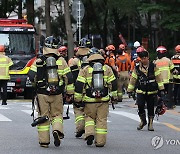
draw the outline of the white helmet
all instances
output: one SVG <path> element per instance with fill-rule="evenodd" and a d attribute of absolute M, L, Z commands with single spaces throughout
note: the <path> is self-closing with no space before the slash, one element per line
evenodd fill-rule
<path fill-rule="evenodd" d="M 141 45 L 140 44 L 137 40 L 135 43 L 134 41 L 134 47 L 137 48 Z"/>

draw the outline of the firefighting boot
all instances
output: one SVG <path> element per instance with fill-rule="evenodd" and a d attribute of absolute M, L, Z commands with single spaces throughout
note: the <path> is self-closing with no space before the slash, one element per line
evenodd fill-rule
<path fill-rule="evenodd" d="M 7 102 L 3 100 L 2 103 L 2 105 L 7 105 Z"/>
<path fill-rule="evenodd" d="M 85 132 L 85 130 L 80 130 L 82 131 L 78 131 L 75 136 L 76 137 L 78 138 L 82 136 Z"/>
<path fill-rule="evenodd" d="M 137 130 L 141 130 L 147 123 L 145 114 L 140 114 L 142 115 L 139 115 L 141 121 L 138 127 L 137 126 Z"/>
<path fill-rule="evenodd" d="M 148 123 L 148 130 L 150 131 L 154 131 L 153 124 L 153 119 L 154 117 L 153 116 L 149 116 L 148 119 L 149 120 Z"/>
<path fill-rule="evenodd" d="M 57 130 L 54 130 L 53 133 L 54 141 L 54 145 L 57 147 L 59 147 L 61 142 L 60 139 L 60 138 L 59 134 Z"/>
<path fill-rule="evenodd" d="M 94 137 L 95 136 L 91 135 L 85 138 L 87 139 L 84 140 L 87 140 L 87 145 L 92 145 L 93 143 Z"/>

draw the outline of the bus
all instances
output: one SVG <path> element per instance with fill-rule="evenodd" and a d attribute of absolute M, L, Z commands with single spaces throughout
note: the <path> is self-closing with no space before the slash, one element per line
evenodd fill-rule
<path fill-rule="evenodd" d="M 18 95 L 23 95 L 25 99 L 27 98 L 31 98 L 32 94 L 32 85 L 28 77 L 28 72 L 36 57 L 35 40 L 35 36 L 36 32 L 34 26 L 26 23 L 28 22 L 24 19 L 0 19 L 0 44 L 5 46 L 5 54 L 12 59 L 14 65 L 10 67 L 10 77 L 11 77 L 7 84 L 8 97 L 14 98 Z"/>

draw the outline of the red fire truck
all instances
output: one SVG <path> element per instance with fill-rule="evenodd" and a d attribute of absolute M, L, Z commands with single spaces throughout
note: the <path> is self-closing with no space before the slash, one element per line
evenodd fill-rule
<path fill-rule="evenodd" d="M 13 63 L 14 63 L 12 67 L 10 69 L 10 74 L 11 78 L 7 85 L 8 91 L 8 96 L 13 98 L 17 95 L 24 95 L 24 98 L 30 98 L 32 93 L 32 86 L 30 80 L 29 80 L 27 75 L 31 66 L 35 59 L 36 54 L 35 45 L 35 33 L 36 33 L 35 29 L 33 25 L 27 24 L 27 21 L 23 19 L 0 19 L 0 43 L 1 45 L 5 45 L 5 54 L 12 59 Z"/>

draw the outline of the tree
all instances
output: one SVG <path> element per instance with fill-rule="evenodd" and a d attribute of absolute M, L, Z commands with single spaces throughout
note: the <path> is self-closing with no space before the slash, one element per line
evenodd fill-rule
<path fill-rule="evenodd" d="M 34 26 L 34 0 L 26 0 L 26 5 L 27 15 L 27 19 L 29 24 L 33 24 Z"/>
<path fill-rule="evenodd" d="M 64 9 L 65 13 L 64 11 L 65 19 L 66 31 L 67 35 L 68 45 L 68 59 L 72 58 L 74 55 L 73 51 L 74 47 L 73 35 L 71 26 L 71 22 L 69 8 L 69 2 L 70 1 L 66 0 L 64 2 Z"/>
<path fill-rule="evenodd" d="M 50 10 L 50 0 L 45 0 L 45 16 L 46 30 L 46 36 L 50 36 L 51 34 L 51 23 Z"/>

